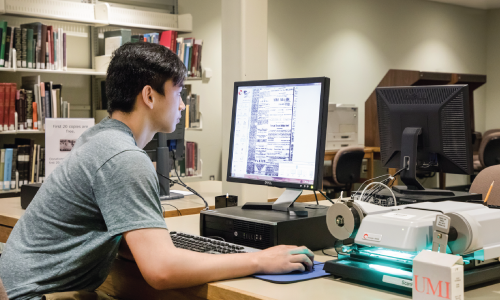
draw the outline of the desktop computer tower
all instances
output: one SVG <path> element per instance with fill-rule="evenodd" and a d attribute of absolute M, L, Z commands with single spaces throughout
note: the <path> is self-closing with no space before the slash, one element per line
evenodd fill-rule
<path fill-rule="evenodd" d="M 305 246 L 313 251 L 334 247 L 335 240 L 328 230 L 326 223 L 326 215 L 328 207 L 319 206 L 301 203 L 294 203 L 293 208 L 308 212 L 308 216 L 304 217 L 300 217 L 288 212 L 272 210 L 264 210 L 242 209 L 241 206 L 224 208 L 206 211 L 201 211 L 200 218 L 200 232 L 202 236 L 209 237 L 217 236 L 228 242 L 259 249 L 263 249 L 278 245 L 288 245 Z"/>

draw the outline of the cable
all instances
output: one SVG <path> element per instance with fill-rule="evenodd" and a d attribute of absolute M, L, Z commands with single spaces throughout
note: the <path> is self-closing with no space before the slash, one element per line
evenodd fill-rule
<path fill-rule="evenodd" d="M 322 253 L 327 256 L 336 257 L 338 257 L 338 255 L 334 255 L 328 254 L 323 251 L 326 249 L 322 249 Z"/>
<path fill-rule="evenodd" d="M 163 205 L 168 205 L 173 207 L 177 210 L 178 214 L 178 215 L 182 216 L 182 214 L 180 210 L 178 208 L 171 204 L 165 203 L 161 204 L 162 206 L 163 211 L 165 214 L 165 207 L 164 209 Z"/>
<path fill-rule="evenodd" d="M 205 205 L 204 211 L 205 210 L 209 210 L 209 206 L 205 199 L 200 195 L 193 189 L 184 184 L 182 181 L 181 182 L 179 177 L 179 182 L 173 180 L 166 176 L 162 174 L 157 171 L 157 174 L 170 181 L 171 182 L 178 184 L 185 188 L 189 191 L 191 192 L 202 199 Z M 176 173 L 177 175 L 177 172 Z"/>
<path fill-rule="evenodd" d="M 319 203 L 316 192 L 315 190 L 314 193 L 316 200 L 318 206 L 319 204 Z"/>
<path fill-rule="evenodd" d="M 394 206 L 396 206 L 397 205 L 396 200 L 396 198 L 391 188 L 390 188 L 386 185 L 380 182 L 373 182 L 369 184 L 368 184 L 363 191 L 360 198 L 363 202 L 363 197 L 366 190 L 369 186 L 374 185 L 381 185 L 389 190 L 393 197 L 394 201 Z"/>
<path fill-rule="evenodd" d="M 320 190 L 320 192 L 319 190 L 320 194 L 324 196 L 325 198 L 326 199 L 332 203 L 333 204 L 335 204 L 333 201 Z"/>

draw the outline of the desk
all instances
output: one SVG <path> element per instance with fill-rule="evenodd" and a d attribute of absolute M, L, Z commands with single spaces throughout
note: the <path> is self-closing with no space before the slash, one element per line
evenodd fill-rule
<path fill-rule="evenodd" d="M 242 299 L 248 300 L 259 299 L 334 299 L 338 300 L 369 299 L 388 300 L 411 299 L 411 296 L 345 281 L 341 279 L 335 279 L 331 276 L 292 284 L 275 284 L 249 277 L 222 281 L 184 289 L 161 291 L 155 290 L 148 285 L 142 277 L 135 263 L 117 260 L 113 266 L 110 274 L 105 282 L 99 289 L 107 293 L 123 299 Z M 175 230 L 193 234 L 199 234 L 199 215 L 193 215 L 164 219 L 170 230 Z M 493 284 L 481 287 L 465 292 L 465 299 L 483 300 L 500 298 L 500 281 Z M 316 261 L 325 261 L 332 258 L 322 254 L 321 251 L 315 251 L 315 257 Z M 321 205 L 328 205 L 329 201 L 321 201 Z"/>
<path fill-rule="evenodd" d="M 5 243 L 13 228 L 21 216 L 24 214 L 25 210 L 21 208 L 20 201 L 20 197 L 13 197 L 11 198 L 0 198 L 0 242 Z M 162 206 L 164 209 L 164 218 L 172 217 L 180 215 L 176 209 L 177 207 L 182 215 L 198 214 L 205 206 L 202 200 L 198 197 L 194 195 L 189 195 L 181 199 L 171 200 L 162 202 Z M 215 196 L 221 195 L 222 186 L 222 182 L 218 181 L 202 181 L 198 182 L 190 182 L 189 186 L 200 192 L 209 205 L 212 210 L 215 206 Z M 185 189 L 177 185 L 173 189 L 184 190 Z M 175 206 L 176 208 L 172 207 L 171 205 Z"/>

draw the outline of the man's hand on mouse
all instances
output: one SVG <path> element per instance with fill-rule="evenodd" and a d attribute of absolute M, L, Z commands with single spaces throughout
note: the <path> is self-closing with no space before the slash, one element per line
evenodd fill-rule
<path fill-rule="evenodd" d="M 280 245 L 263 250 L 258 252 L 252 253 L 258 266 L 258 274 L 283 274 L 295 271 L 310 271 L 313 269 L 314 255 L 311 250 L 303 246 L 301 247 L 294 246 Z"/>

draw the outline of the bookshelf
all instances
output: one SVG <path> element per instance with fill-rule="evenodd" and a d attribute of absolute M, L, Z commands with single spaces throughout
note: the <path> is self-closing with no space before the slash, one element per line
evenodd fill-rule
<path fill-rule="evenodd" d="M 66 100 L 74 100 L 71 106 L 71 117 L 81 117 L 87 113 L 92 117 L 96 117 L 95 113 L 99 99 L 97 82 L 106 78 L 106 72 L 96 72 L 95 61 L 99 44 L 99 33 L 116 28 L 126 28 L 138 33 L 160 32 L 170 30 L 176 31 L 180 34 L 192 32 L 192 14 L 171 14 L 166 11 L 144 7 L 128 6 L 104 3 L 92 0 L 87 3 L 81 3 L 75 0 L 0 0 L 0 19 L 7 21 L 9 27 L 18 27 L 22 24 L 37 22 L 56 28 L 62 28 L 68 37 L 68 67 L 67 71 L 59 70 L 34 69 L 11 67 L 13 68 L 0 68 L 1 82 L 15 82 L 19 85 L 21 76 L 40 75 L 42 82 L 52 81 L 64 84 L 65 94 L 82 94 L 75 98 L 67 96 Z M 19 137 L 32 139 L 43 147 L 45 132 L 41 130 L 15 130 L 0 132 L 0 145 L 12 144 L 15 138 Z M 0 198 L 20 193 L 19 189 L 4 191 L 0 189 Z M 200 157 L 200 169 L 198 175 L 184 178 L 201 178 L 201 169 L 202 163 Z M 186 81 L 201 81 L 203 78 L 189 77 Z M 82 99 L 88 99 L 86 103 L 82 103 Z"/>

